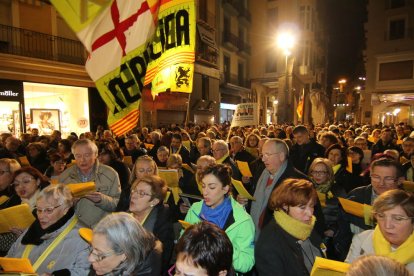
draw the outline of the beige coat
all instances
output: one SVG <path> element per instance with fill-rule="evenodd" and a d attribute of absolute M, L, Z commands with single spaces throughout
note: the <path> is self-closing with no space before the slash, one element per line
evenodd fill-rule
<path fill-rule="evenodd" d="M 118 174 L 115 170 L 108 166 L 100 164 L 97 160 L 94 168 L 95 172 L 91 181 L 95 182 L 97 191 L 102 193 L 102 199 L 99 203 L 95 203 L 85 198 L 81 198 L 76 204 L 75 211 L 79 219 L 80 223 L 92 229 L 95 224 L 96 224 L 106 215 L 111 212 L 115 211 L 119 198 L 121 190 L 120 186 L 120 182 Z M 67 184 L 74 183 L 78 183 L 82 182 L 76 165 L 73 165 L 62 173 L 59 177 L 59 183 Z"/>
<path fill-rule="evenodd" d="M 350 249 L 347 256 L 345 260 L 346 263 L 351 263 L 359 257 L 365 255 L 375 255 L 375 253 L 373 245 L 373 238 L 374 230 L 367 230 L 359 234 L 355 235 L 354 235 Z M 410 263 L 406 265 L 406 267 L 410 272 L 414 274 L 414 263 Z"/>

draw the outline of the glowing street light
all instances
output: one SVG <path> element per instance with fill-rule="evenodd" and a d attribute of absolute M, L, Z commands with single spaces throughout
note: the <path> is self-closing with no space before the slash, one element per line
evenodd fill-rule
<path fill-rule="evenodd" d="M 277 109 L 277 119 L 278 123 L 293 122 L 293 116 L 290 116 L 293 109 L 293 95 L 289 95 L 290 88 L 289 85 L 289 71 L 288 60 L 296 43 L 297 33 L 295 25 L 290 25 L 284 24 L 277 36 L 276 43 L 277 41 L 277 47 L 282 50 L 285 57 L 285 83 L 283 91 L 278 92 L 278 105 L 282 107 Z M 293 69 L 293 66 L 290 67 Z"/>
<path fill-rule="evenodd" d="M 292 50 L 296 42 L 295 36 L 293 33 L 289 32 L 282 32 L 284 33 L 280 33 L 277 38 L 277 44 L 279 48 L 283 50 L 285 56 L 289 56 L 291 54 L 291 50 Z"/>

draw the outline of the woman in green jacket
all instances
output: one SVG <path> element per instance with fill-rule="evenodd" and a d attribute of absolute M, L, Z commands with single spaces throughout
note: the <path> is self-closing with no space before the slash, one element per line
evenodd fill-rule
<path fill-rule="evenodd" d="M 231 177 L 232 173 L 231 168 L 226 165 L 218 164 L 207 168 L 202 176 L 202 184 L 203 200 L 193 204 L 187 214 L 185 220 L 191 224 L 197 223 L 201 221 L 207 221 L 216 225 L 225 231 L 232 243 L 233 247 L 233 266 L 236 272 L 245 273 L 251 270 L 254 265 L 254 244 L 255 228 L 252 220 L 250 216 L 241 205 L 236 202 L 229 194 L 231 187 Z"/>

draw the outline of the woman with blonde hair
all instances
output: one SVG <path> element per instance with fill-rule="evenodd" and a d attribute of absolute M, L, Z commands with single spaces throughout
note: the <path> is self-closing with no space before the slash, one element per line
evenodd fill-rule
<path fill-rule="evenodd" d="M 412 276 L 405 266 L 398 262 L 388 257 L 371 255 L 369 256 L 364 256 L 360 257 L 355 261 L 351 265 L 349 269 L 346 273 L 346 276 L 358 276 L 362 275 L 377 276 L 390 276 L 388 275 L 397 276 Z"/>
<path fill-rule="evenodd" d="M 389 257 L 403 264 L 412 273 L 414 273 L 414 205 L 414 194 L 402 190 L 394 189 L 383 193 L 374 201 L 373 210 L 373 214 L 377 224 L 374 230 L 367 230 L 354 236 L 348 255 L 345 261 L 350 263 L 360 256 L 372 254 Z"/>
<path fill-rule="evenodd" d="M 134 182 L 143 178 L 144 177 L 152 175 L 158 175 L 158 168 L 156 163 L 151 157 L 147 155 L 142 156 L 138 157 L 132 168 L 131 174 L 129 182 L 130 184 L 125 187 L 121 192 L 120 198 L 116 210 L 119 211 L 128 211 L 131 193 L 131 187 Z"/>

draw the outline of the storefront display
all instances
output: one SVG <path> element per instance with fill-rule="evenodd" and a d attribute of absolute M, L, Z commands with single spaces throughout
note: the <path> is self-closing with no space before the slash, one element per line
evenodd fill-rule
<path fill-rule="evenodd" d="M 54 130 L 58 130 L 62 132 L 62 137 L 66 137 L 72 132 L 79 134 L 90 131 L 89 109 L 88 88 L 25 82 L 10 80 L 0 79 L 0 133 L 10 132 L 18 138 L 22 132 L 30 133 L 31 129 L 35 128 L 39 129 L 39 135 L 50 135 Z"/>

